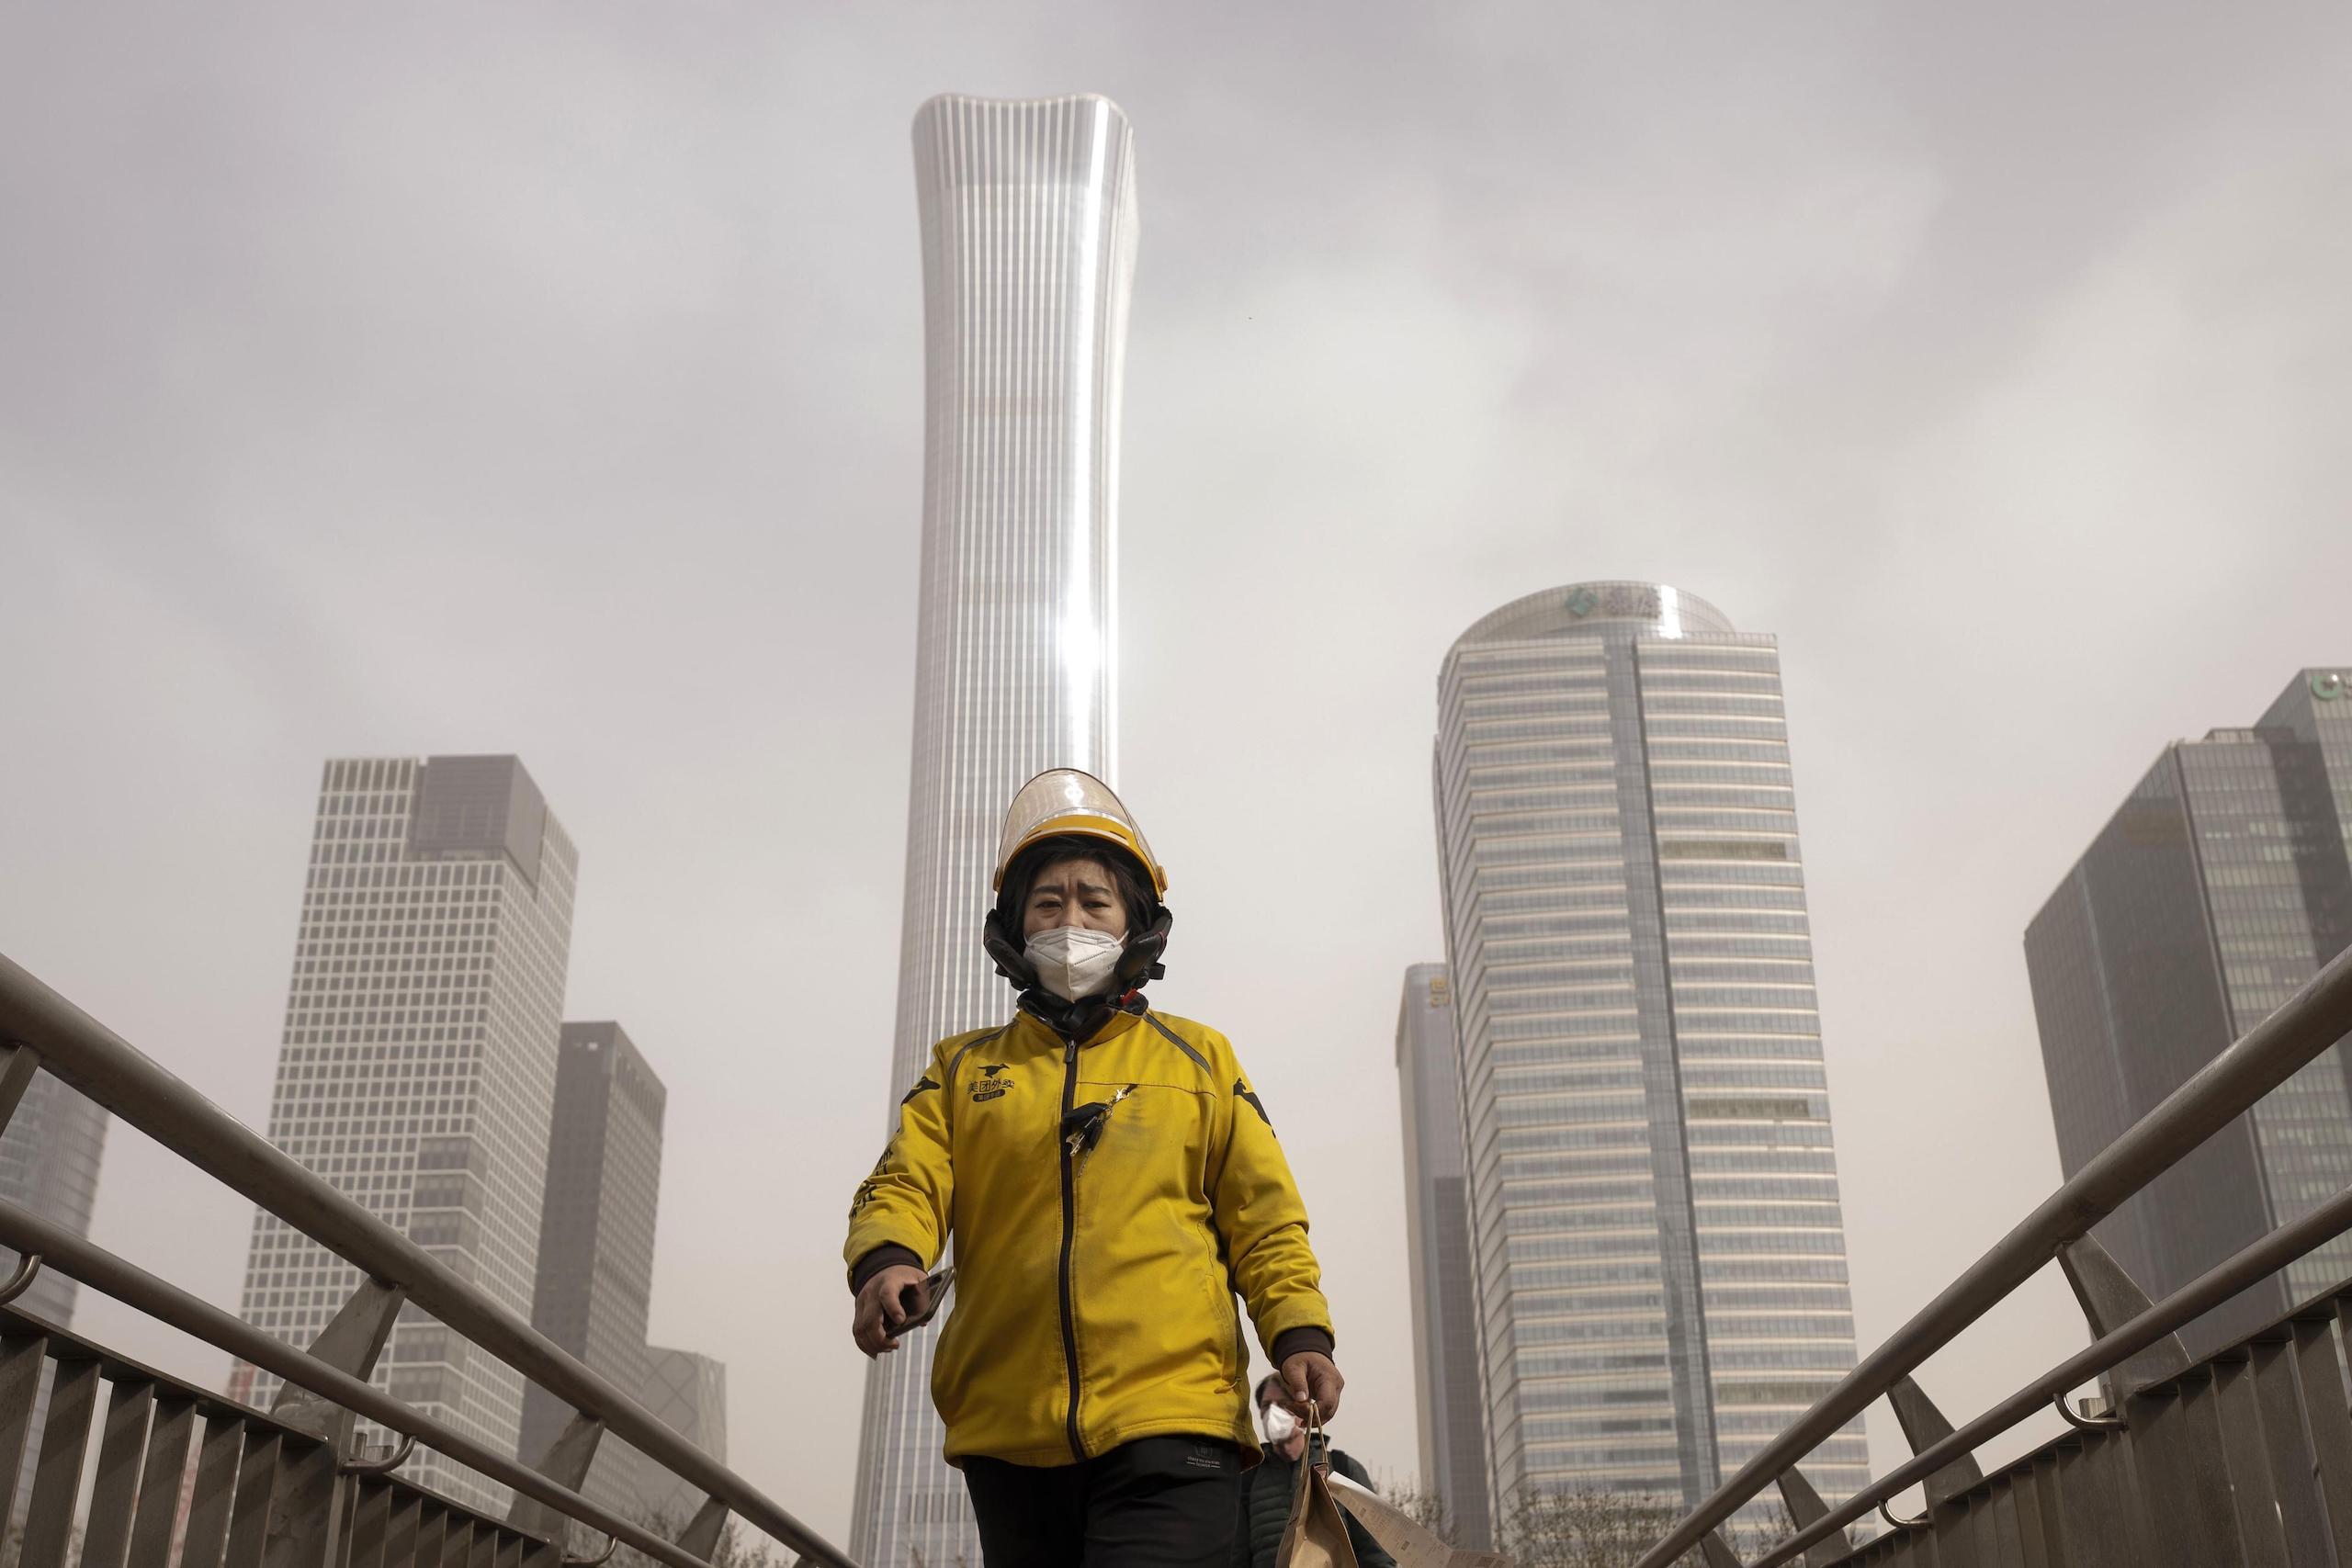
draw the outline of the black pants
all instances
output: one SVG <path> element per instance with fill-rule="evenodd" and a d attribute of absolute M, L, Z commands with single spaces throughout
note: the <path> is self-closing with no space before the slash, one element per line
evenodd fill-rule
<path fill-rule="evenodd" d="M 1137 1439 L 1080 1464 L 1035 1468 L 977 1456 L 965 1458 L 962 1468 L 989 1568 L 1228 1568 L 1238 1514 L 1240 1451 L 1229 1441 L 1181 1436 Z"/>

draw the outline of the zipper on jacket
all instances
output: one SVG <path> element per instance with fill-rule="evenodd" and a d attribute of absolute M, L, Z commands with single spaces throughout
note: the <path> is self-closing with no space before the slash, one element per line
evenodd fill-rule
<path fill-rule="evenodd" d="M 1071 1143 L 1064 1140 L 1059 1154 L 1062 1213 L 1062 1231 L 1059 1264 L 1059 1304 L 1068 1382 L 1067 1438 L 1075 1460 L 1083 1462 L 1088 1457 L 1080 1436 L 1080 1382 L 1076 1342 L 1073 1292 L 1073 1260 L 1075 1216 L 1075 1151 Z M 1060 1105 L 1065 1119 L 1074 1108 L 1078 1043 L 1066 1042 L 1064 1087 Z"/>

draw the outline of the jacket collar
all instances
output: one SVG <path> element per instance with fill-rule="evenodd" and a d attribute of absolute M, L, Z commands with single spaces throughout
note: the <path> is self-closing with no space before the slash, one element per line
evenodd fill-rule
<path fill-rule="evenodd" d="M 1097 998 L 1069 1005 L 1049 993 L 1035 991 L 1023 994 L 1012 1028 L 1016 1031 L 1029 1030 L 1059 1044 L 1075 1039 L 1081 1049 L 1102 1043 L 1138 1025 L 1144 1004 L 1136 996 L 1132 1010 L 1114 1007 Z M 1033 1005 L 1032 998 L 1042 998 L 1042 1005 Z"/>

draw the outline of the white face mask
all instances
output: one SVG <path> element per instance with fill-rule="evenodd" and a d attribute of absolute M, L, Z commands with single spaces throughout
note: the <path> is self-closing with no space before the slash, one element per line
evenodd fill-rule
<path fill-rule="evenodd" d="M 1125 943 L 1122 938 L 1104 932 L 1075 927 L 1058 927 L 1039 932 L 1027 941 L 1023 954 L 1044 987 L 1069 1002 L 1098 994 L 1110 985 Z"/>
<path fill-rule="evenodd" d="M 1271 1445 L 1278 1446 L 1285 1442 L 1297 1432 L 1299 1424 L 1296 1417 L 1288 1407 L 1280 1404 L 1270 1404 L 1261 1413 L 1261 1428 L 1266 1440 Z"/>

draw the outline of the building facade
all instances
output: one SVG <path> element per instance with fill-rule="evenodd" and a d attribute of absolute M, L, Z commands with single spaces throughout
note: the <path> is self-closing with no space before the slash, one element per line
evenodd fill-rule
<path fill-rule="evenodd" d="M 1853 1329 L 1777 647 L 1667 585 L 1599 581 L 1531 595 L 1485 616 L 1452 647 L 1441 674 L 1435 790 L 1463 1097 L 1472 1280 L 1477 1294 L 1490 1490 L 1500 1510 L 1524 1489 L 1600 1486 L 1696 1502 L 1851 1369 Z M 1868 1480 L 1860 1420 L 1818 1448 L 1805 1472 L 1826 1496 L 1845 1496 Z"/>
<path fill-rule="evenodd" d="M 722 1464 L 728 1460 L 725 1365 L 699 1353 L 661 1347 L 648 1347 L 640 1399 L 649 1411 Z M 644 1470 L 639 1495 L 642 1515 L 683 1529 L 705 1500 L 704 1493 L 650 1463 Z"/>
<path fill-rule="evenodd" d="M 2352 938 L 2352 670 L 2302 670 L 2253 728 L 2219 729 L 2167 747 L 2028 927 L 2026 952 L 2061 1162 L 2068 1176 L 2312 977 Z M 2293 1221 L 2352 1183 L 2352 1065 L 2339 1043 L 2129 1201 L 2094 1232 L 2151 1296 L 2161 1299 L 2275 1226 Z M 2183 1337 L 2201 1356 L 2352 1275 L 2352 1238 L 2338 1237 L 2192 1325 Z"/>
<path fill-rule="evenodd" d="M 109 1118 L 104 1109 L 43 1070 L 37 1071 L 0 1134 L 0 1198 L 83 1236 L 88 1234 Z M 12 1305 L 62 1327 L 70 1327 L 76 1302 L 76 1282 L 57 1269 L 44 1268 Z M 14 1270 L 21 1259 L 13 1250 L 0 1247 L 0 1279 Z"/>
<path fill-rule="evenodd" d="M 639 1390 L 648 1379 L 648 1333 L 666 1091 L 625 1031 L 616 1022 L 566 1022 L 561 1026 L 532 1315 L 533 1326 L 623 1390 Z M 638 1508 L 642 1483 L 634 1454 L 608 1438 L 601 1442 L 583 1493 L 591 1499 L 623 1511 Z M 561 1399 L 535 1385 L 526 1388 L 518 1459 L 536 1467 L 574 1415 Z"/>
<path fill-rule="evenodd" d="M 979 944 L 998 829 L 1014 790 L 1039 771 L 1070 765 L 1115 783 L 1117 455 L 1122 359 L 1137 228 L 1131 141 L 1126 118 L 1105 98 L 1082 96 L 1026 102 L 935 97 L 918 113 L 914 129 L 925 287 L 926 358 L 925 485 L 910 804 L 897 1025 L 886 1111 L 890 1117 L 938 1038 L 1003 1019 L 1012 1001 Z M 870 1366 L 850 1551 L 875 1568 L 977 1560 L 978 1543 L 960 1477 L 942 1461 L 944 1434 L 929 1398 L 932 1334 L 918 1334 Z"/>
<path fill-rule="evenodd" d="M 1453 1545 L 1462 1549 L 1489 1550 L 1493 1532 L 1487 1493 L 1479 1336 L 1470 1250 L 1458 1055 L 1449 975 L 1442 964 L 1421 964 L 1406 970 L 1396 1039 L 1406 1190 L 1407 1246 L 1411 1291 L 1420 1484 L 1442 1501 Z"/>
<path fill-rule="evenodd" d="M 109 1117 L 104 1109 L 42 1069 L 36 1071 L 0 1135 L 0 1198 L 86 1238 L 88 1234 Z M 70 1327 L 76 1303 L 78 1283 L 56 1269 L 43 1268 L 10 1306 L 62 1327 Z M 28 1506 L 37 1466 L 26 1463 L 20 1470 L 15 1498 L 16 1517 L 21 1517 Z M 44 1429 L 50 1390 L 44 1379 L 37 1393 L 30 1431 Z M 0 1279 L 13 1274 L 22 1258 L 12 1249 L 0 1247 Z"/>
<path fill-rule="evenodd" d="M 571 842 L 514 757 L 337 759 L 324 769 L 268 1126 L 270 1141 L 522 1317 L 532 1313 L 577 860 Z M 524 1379 L 412 1308 L 404 1310 L 375 1374 L 378 1384 L 494 1450 L 514 1451 L 522 1420 Z M 243 1319 L 291 1345 L 307 1346 L 359 1283 L 359 1272 L 270 1213 L 256 1213 L 241 1308 Z M 422 1448 L 402 1473 L 481 1506 L 503 1506 L 506 1490 Z M 240 1367 L 235 1387 L 262 1403 L 275 1393 L 275 1378 Z"/>

